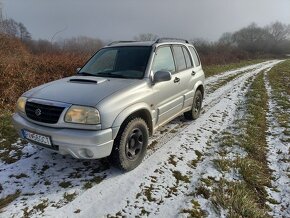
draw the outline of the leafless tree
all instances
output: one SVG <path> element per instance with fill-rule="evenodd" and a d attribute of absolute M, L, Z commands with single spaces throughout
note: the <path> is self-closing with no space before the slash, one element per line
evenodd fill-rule
<path fill-rule="evenodd" d="M 71 52 L 76 53 L 88 53 L 92 54 L 93 53 L 97 50 L 101 48 L 103 46 L 103 42 L 101 40 L 89 37 L 84 36 L 80 36 L 78 37 L 74 37 L 69 39 L 65 39 L 60 41 L 57 43 L 63 51 Z"/>
<path fill-rule="evenodd" d="M 276 22 L 269 25 L 266 28 L 266 29 L 273 37 L 276 42 L 282 41 L 288 39 L 289 39 L 290 35 L 290 25 L 286 25 L 281 23 L 282 22 Z"/>
<path fill-rule="evenodd" d="M 225 34 L 224 32 L 220 38 L 219 37 L 218 43 L 222 45 L 227 45 L 231 46 L 235 44 L 234 40 L 233 39 L 233 34 L 229 32 L 225 32 Z"/>
<path fill-rule="evenodd" d="M 139 35 L 134 37 L 134 40 L 139 41 L 155 41 L 159 36 L 155 34 L 151 33 L 141 33 L 143 34 L 139 34 Z"/>
<path fill-rule="evenodd" d="M 246 27 L 241 29 L 233 34 L 233 39 L 239 48 L 247 51 L 253 53 L 261 52 L 264 51 L 267 46 L 267 42 L 271 39 L 271 37 L 268 31 L 264 28 L 259 27 L 255 24 L 254 23 Z"/>

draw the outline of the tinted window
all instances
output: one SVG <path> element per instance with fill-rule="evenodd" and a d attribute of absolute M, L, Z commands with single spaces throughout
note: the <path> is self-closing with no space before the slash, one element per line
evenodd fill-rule
<path fill-rule="evenodd" d="M 106 77 L 131 78 L 136 78 L 140 79 L 144 77 L 144 75 L 152 47 L 138 46 L 131 46 L 125 47 L 118 47 L 106 48 L 102 49 L 93 56 L 89 61 L 81 70 L 79 73 L 84 73 L 91 74 L 95 76 Z"/>
<path fill-rule="evenodd" d="M 193 47 L 189 47 L 190 50 L 195 64 L 195 66 L 200 66 L 200 62 L 195 50 Z"/>
<path fill-rule="evenodd" d="M 183 52 L 185 57 L 186 63 L 187 68 L 191 68 L 193 66 L 192 61 L 190 55 L 188 51 L 185 47 L 182 47 Z"/>
<path fill-rule="evenodd" d="M 171 73 L 175 72 L 175 68 L 174 61 L 172 54 L 171 48 L 167 46 L 166 47 L 162 47 L 158 48 L 154 61 L 152 67 L 152 69 L 154 73 L 161 70 L 168 71 L 172 72 Z"/>
<path fill-rule="evenodd" d="M 186 69 L 186 64 L 183 52 L 181 46 L 173 46 L 174 56 L 175 54 L 175 59 L 177 67 L 177 70 L 180 71 Z"/>

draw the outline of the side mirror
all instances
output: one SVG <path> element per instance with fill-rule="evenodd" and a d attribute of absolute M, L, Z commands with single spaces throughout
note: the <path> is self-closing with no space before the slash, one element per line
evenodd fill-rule
<path fill-rule="evenodd" d="M 158 71 L 154 74 L 153 79 L 153 83 L 156 83 L 166 81 L 170 81 L 172 77 L 171 73 L 168 71 Z"/>
<path fill-rule="evenodd" d="M 80 67 L 76 69 L 76 73 L 77 73 L 82 69 Z"/>

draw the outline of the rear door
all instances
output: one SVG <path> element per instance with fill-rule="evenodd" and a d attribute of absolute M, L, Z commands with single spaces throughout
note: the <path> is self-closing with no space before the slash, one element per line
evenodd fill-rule
<path fill-rule="evenodd" d="M 178 85 L 178 90 L 179 95 L 182 99 L 183 104 L 182 108 L 186 108 L 191 107 L 193 100 L 194 75 L 194 68 L 192 59 L 188 50 L 185 46 L 181 45 L 174 45 L 173 48 L 174 57 L 177 70 L 177 71 L 174 75 L 174 80 L 179 80 Z"/>
<path fill-rule="evenodd" d="M 195 83 L 200 80 L 203 81 L 204 79 L 204 74 L 202 69 L 200 60 L 198 55 L 197 52 L 194 47 L 190 46 L 189 45 L 189 49 L 194 63 L 193 75 L 194 73 L 194 80 L 193 82 Z"/>

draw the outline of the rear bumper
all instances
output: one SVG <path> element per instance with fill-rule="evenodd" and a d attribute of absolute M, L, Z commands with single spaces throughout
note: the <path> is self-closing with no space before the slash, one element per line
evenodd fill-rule
<path fill-rule="evenodd" d="M 112 150 L 113 144 L 113 138 L 112 129 L 98 130 L 88 130 L 72 129 L 54 128 L 38 125 L 28 121 L 21 116 L 16 112 L 13 116 L 13 123 L 19 135 L 23 138 L 21 130 L 25 129 L 32 132 L 44 135 L 50 136 L 52 141 L 53 145 L 59 149 L 51 151 L 57 152 L 64 155 L 69 154 L 75 158 L 84 159 L 96 159 L 105 157 L 109 156 Z M 34 145 L 36 143 L 30 142 Z"/>

